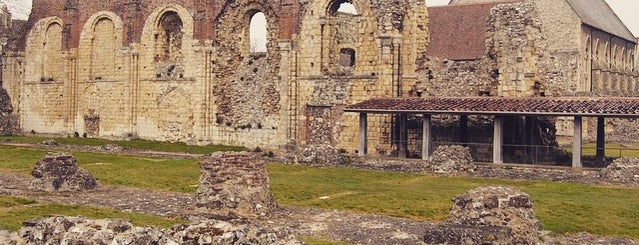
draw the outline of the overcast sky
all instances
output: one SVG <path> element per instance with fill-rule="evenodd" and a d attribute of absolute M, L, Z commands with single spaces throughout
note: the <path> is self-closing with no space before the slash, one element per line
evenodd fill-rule
<path fill-rule="evenodd" d="M 639 36 L 639 1 L 635 0 L 606 0 L 608 3 L 635 36 Z M 26 19 L 31 7 L 31 0 L 0 0 L 0 2 L 6 3 L 11 8 L 17 18 Z M 425 0 L 429 6 L 446 5 L 450 0 Z"/>

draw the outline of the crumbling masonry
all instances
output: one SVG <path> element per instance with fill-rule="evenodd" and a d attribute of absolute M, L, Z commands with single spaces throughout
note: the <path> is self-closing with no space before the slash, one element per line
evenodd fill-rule
<path fill-rule="evenodd" d="M 252 0 L 225 1 L 219 0 L 176 1 L 107 0 L 103 1 L 35 0 L 25 35 L 18 48 L 5 56 L 4 71 L 5 87 L 9 93 L 22 131 L 29 132 L 63 134 L 113 138 L 137 137 L 151 140 L 188 142 L 195 144 L 222 143 L 252 147 L 279 146 L 294 142 L 302 145 L 327 144 L 354 151 L 356 147 L 357 115 L 346 115 L 342 110 L 345 106 L 373 97 L 401 96 L 416 82 L 417 60 L 425 55 L 428 39 L 426 6 L 424 1 L 410 0 L 392 1 L 367 0 L 357 1 L 340 0 L 282 1 Z M 249 38 L 251 18 L 259 12 L 267 17 L 267 52 L 253 52 Z M 390 147 L 391 118 L 381 116 L 372 118 L 380 147 Z M 337 11 L 343 3 L 353 4 L 358 13 L 353 14 Z"/>

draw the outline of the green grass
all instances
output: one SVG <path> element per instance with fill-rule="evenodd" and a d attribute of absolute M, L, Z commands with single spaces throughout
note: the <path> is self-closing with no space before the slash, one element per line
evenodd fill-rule
<path fill-rule="evenodd" d="M 103 154 L 80 152 L 70 152 L 77 160 L 81 167 L 91 172 L 96 179 L 102 184 L 154 189 L 156 190 L 193 193 L 197 190 L 197 186 L 199 179 L 199 168 L 197 164 L 197 160 L 181 160 L 158 158 L 154 158 L 127 156 L 110 154 Z M 12 171 L 24 174 L 29 174 L 38 160 L 45 156 L 46 150 L 17 147 L 5 146 L 0 145 L 0 169 Z"/>
<path fill-rule="evenodd" d="M 34 201 L 15 197 L 0 196 L 0 224 L 0 228 L 12 231 L 16 231 L 22 226 L 22 222 L 26 221 L 55 216 L 82 216 L 94 219 L 122 219 L 129 220 L 133 225 L 140 226 L 152 226 L 156 227 L 167 228 L 177 224 L 183 224 L 187 221 L 169 219 L 161 217 L 132 213 L 128 213 L 120 212 L 108 209 L 102 209 L 71 205 L 61 205 L 57 204 L 39 205 Z"/>
<path fill-rule="evenodd" d="M 628 146 L 620 144 L 616 144 L 606 144 L 605 149 L 606 147 L 606 156 L 611 157 L 619 157 L 623 156 L 624 157 L 639 158 L 639 148 L 636 146 Z M 582 155 L 589 156 L 596 156 L 596 144 L 586 144 L 582 146 L 583 151 Z M 571 147 L 568 151 L 572 151 Z"/>
<path fill-rule="evenodd" d="M 584 231 L 599 235 L 610 236 L 626 236 L 639 239 L 639 189 L 595 186 L 580 184 L 537 181 L 522 181 L 428 176 L 428 175 L 370 171 L 342 168 L 316 168 L 297 166 L 272 164 L 267 166 L 270 176 L 272 192 L 280 204 L 288 205 L 347 210 L 361 212 L 381 214 L 427 221 L 441 221 L 446 219 L 451 205 L 451 198 L 476 187 L 492 185 L 514 186 L 532 195 L 535 201 L 535 212 L 545 229 L 561 233 L 570 233 Z M 196 160 L 176 160 L 77 152 L 70 152 L 75 156 L 82 167 L 92 172 L 102 184 L 147 188 L 157 190 L 193 193 L 197 189 L 199 170 Z M 4 171 L 13 171 L 28 175 L 36 161 L 46 154 L 44 150 L 18 147 L 0 146 L 0 169 Z M 329 199 L 321 200 L 321 196 L 329 196 Z M 7 206 L 16 205 L 10 203 L 0 205 Z"/>
<path fill-rule="evenodd" d="M 200 154 L 208 154 L 213 152 L 226 151 L 245 151 L 249 149 L 243 147 L 219 145 L 195 146 L 184 144 L 186 143 L 175 143 L 152 141 L 144 140 L 116 141 L 100 139 L 73 137 L 62 138 L 58 137 L 21 136 L 0 136 L 0 142 L 10 142 L 19 143 L 36 144 L 46 140 L 54 140 L 61 144 L 68 145 L 91 146 L 99 146 L 111 144 L 138 150 L 183 153 Z"/>
<path fill-rule="evenodd" d="M 349 245 L 350 243 L 343 242 L 339 242 L 329 241 L 317 239 L 310 237 L 299 237 L 299 239 L 310 245 Z"/>
<path fill-rule="evenodd" d="M 602 187 L 571 183 L 563 183 L 536 181 L 515 181 L 444 177 L 335 168 L 322 169 L 285 165 L 269 165 L 268 169 L 271 177 L 271 188 L 277 200 L 284 205 L 288 205 L 334 209 L 344 209 L 358 212 L 375 213 L 399 217 L 403 217 L 427 221 L 442 221 L 446 219 L 451 205 L 451 198 L 474 188 L 491 185 L 514 186 L 531 195 L 535 201 L 535 211 L 537 218 L 541 220 L 544 229 L 560 233 L 571 233 L 584 231 L 605 236 L 623 236 L 639 238 L 639 189 L 625 188 Z M 329 199 L 321 200 L 321 196 L 329 196 Z"/>

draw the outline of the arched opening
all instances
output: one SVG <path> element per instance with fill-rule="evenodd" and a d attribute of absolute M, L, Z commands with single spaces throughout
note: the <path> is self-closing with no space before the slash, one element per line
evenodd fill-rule
<path fill-rule="evenodd" d="M 335 11 L 335 12 L 356 15 L 358 14 L 357 10 L 353 4 L 349 2 L 341 2 Z"/>
<path fill-rule="evenodd" d="M 257 12 L 252 15 L 250 20 L 249 27 L 249 34 L 250 46 L 249 48 L 251 53 L 266 53 L 268 50 L 267 45 L 268 47 L 268 26 L 265 14 L 262 12 Z"/>
<path fill-rule="evenodd" d="M 107 18 L 102 18 L 98 20 L 93 29 L 93 37 L 91 51 L 91 79 L 98 80 L 109 80 L 113 79 L 115 67 L 115 63 L 116 41 L 114 33 L 115 31 L 115 25 L 111 19 Z"/>
<path fill-rule="evenodd" d="M 358 15 L 358 11 L 351 0 L 336 0 L 329 3 L 327 15 L 327 24 L 325 28 L 325 34 L 329 34 L 324 36 L 325 47 L 328 47 L 327 52 L 324 56 L 328 62 L 329 70 L 338 74 L 345 74 L 344 71 L 354 71 L 351 69 L 343 70 L 342 68 L 356 67 L 356 57 L 357 49 L 361 44 L 362 37 L 359 35 L 361 26 L 360 23 L 361 16 Z"/>
<path fill-rule="evenodd" d="M 156 44 L 156 51 L 155 58 L 158 65 L 158 69 L 156 73 L 156 78 L 168 78 L 183 77 L 183 66 L 182 68 L 183 55 L 181 51 L 182 47 L 183 31 L 182 33 L 183 23 L 178 13 L 171 11 L 165 13 L 160 17 L 155 38 Z"/>
<path fill-rule="evenodd" d="M 62 44 L 62 33 L 63 27 L 58 23 L 54 23 L 49 25 L 47 29 L 45 34 L 45 38 L 43 44 L 43 63 L 41 81 L 53 81 L 61 79 L 63 76 L 63 71 L 59 68 L 63 63 L 61 52 Z"/>

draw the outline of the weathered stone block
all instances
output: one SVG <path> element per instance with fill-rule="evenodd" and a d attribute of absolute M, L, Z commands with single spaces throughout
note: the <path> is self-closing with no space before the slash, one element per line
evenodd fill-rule
<path fill-rule="evenodd" d="M 216 153 L 200 163 L 201 174 L 200 179 L 200 183 L 196 197 L 196 205 L 201 211 L 225 216 L 254 217 L 266 216 L 278 206 L 269 189 L 269 179 L 265 167 L 264 162 L 259 156 L 249 153 Z"/>

